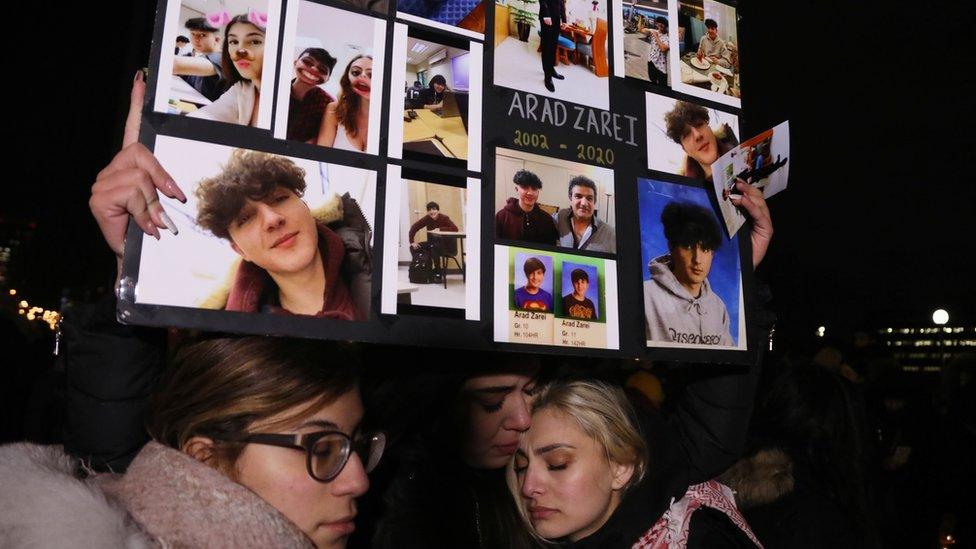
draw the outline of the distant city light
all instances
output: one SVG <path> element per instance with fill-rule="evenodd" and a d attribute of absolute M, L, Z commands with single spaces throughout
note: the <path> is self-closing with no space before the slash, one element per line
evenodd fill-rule
<path fill-rule="evenodd" d="M 19 307 L 22 308 L 27 308 L 29 305 L 27 301 L 26 300 L 22 300 L 21 302 L 20 300 Z"/>
<path fill-rule="evenodd" d="M 825 336 L 826 327 L 824 326 L 819 326 L 816 331 L 817 338 L 818 337 L 822 337 L 821 338 Z"/>
<path fill-rule="evenodd" d="M 15 289 L 10 289 L 9 291 L 9 295 L 12 296 L 16 296 L 17 294 L 17 290 Z"/>
<path fill-rule="evenodd" d="M 933 322 L 938 325 L 944 325 L 948 323 L 949 319 L 949 315 L 947 311 L 943 309 L 939 309 L 933 312 L 932 317 Z"/>

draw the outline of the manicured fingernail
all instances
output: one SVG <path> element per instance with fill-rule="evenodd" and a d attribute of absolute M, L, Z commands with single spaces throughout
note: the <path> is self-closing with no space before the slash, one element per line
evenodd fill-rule
<path fill-rule="evenodd" d="M 160 235 L 157 227 L 153 222 L 149 221 L 147 224 L 149 229 L 147 233 L 155 238 L 155 239 L 160 240 Z"/>
<path fill-rule="evenodd" d="M 160 217 L 166 227 L 173 235 L 178 235 L 179 233 L 178 229 L 175 224 L 165 211 L 160 211 Z"/>
<path fill-rule="evenodd" d="M 138 69 L 135 74 L 133 80 L 135 82 L 139 82 L 143 80 L 143 73 L 141 69 Z"/>
<path fill-rule="evenodd" d="M 168 183 L 171 193 L 176 195 L 181 202 L 186 203 L 187 199 L 183 192 L 173 180 L 170 180 Z"/>

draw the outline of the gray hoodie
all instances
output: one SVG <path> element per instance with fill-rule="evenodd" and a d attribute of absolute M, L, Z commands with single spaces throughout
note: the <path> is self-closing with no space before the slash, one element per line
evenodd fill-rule
<path fill-rule="evenodd" d="M 652 278 L 644 282 L 644 304 L 647 326 L 647 340 L 690 344 L 731 346 L 735 345 L 730 334 L 730 319 L 725 305 L 721 298 L 712 291 L 707 279 L 703 282 L 700 296 L 696 299 L 690 296 L 688 292 L 677 280 L 670 268 L 671 259 L 668 254 L 654 259 L 648 264 Z"/>

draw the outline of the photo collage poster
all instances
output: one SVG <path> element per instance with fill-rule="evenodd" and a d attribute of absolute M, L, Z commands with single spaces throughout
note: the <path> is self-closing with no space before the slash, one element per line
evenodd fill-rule
<path fill-rule="evenodd" d="M 748 238 L 729 238 L 712 191 L 710 163 L 737 145 L 740 131 L 738 40 L 734 5 L 700 0 L 621 1 L 547 0 L 538 1 L 229 0 L 217 10 L 203 0 L 160 0 L 142 139 L 189 196 L 186 204 L 162 198 L 181 231 L 174 239 L 143 239 L 131 225 L 119 295 L 119 318 L 126 323 L 439 347 L 745 363 L 756 355 L 747 333 L 752 293 Z M 725 84 L 700 80 L 706 62 L 722 75 Z M 167 47 L 182 33 L 192 38 L 183 50 Z"/>

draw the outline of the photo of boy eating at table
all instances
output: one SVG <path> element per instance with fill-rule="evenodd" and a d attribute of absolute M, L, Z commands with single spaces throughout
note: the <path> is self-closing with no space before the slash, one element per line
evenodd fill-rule
<path fill-rule="evenodd" d="M 677 67 L 680 78 L 672 78 L 672 86 L 675 90 L 740 108 L 740 67 L 736 8 L 711 0 L 680 0 L 669 8 L 669 17 L 677 22 L 677 32 L 671 32 L 670 61 L 672 67 Z"/>

